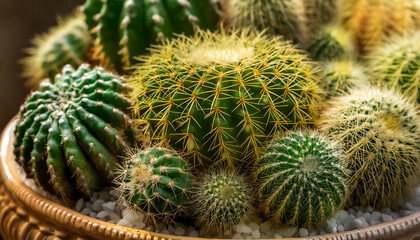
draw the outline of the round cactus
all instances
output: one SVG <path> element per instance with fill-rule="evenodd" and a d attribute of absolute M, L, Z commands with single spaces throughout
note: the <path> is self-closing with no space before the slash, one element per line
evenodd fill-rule
<path fill-rule="evenodd" d="M 345 29 L 341 25 L 337 25 L 327 25 L 321 28 L 317 36 L 309 48 L 310 55 L 313 59 L 318 60 L 324 61 L 338 59 L 349 59 L 353 58 L 355 54 L 354 45 L 351 34 Z"/>
<path fill-rule="evenodd" d="M 399 88 L 407 95 L 420 103 L 420 32 L 416 32 L 412 34 L 404 36 L 394 36 L 387 41 L 381 44 L 370 53 L 367 57 L 369 61 L 369 68 L 373 77 L 374 81 L 380 84 L 385 83 L 395 88 Z"/>
<path fill-rule="evenodd" d="M 311 124 L 318 108 L 319 92 L 318 83 L 319 79 L 315 76 L 313 64 L 303 55 L 291 45 L 278 38 L 269 39 L 263 36 L 249 33 L 236 34 L 200 32 L 193 38 L 181 37 L 153 50 L 151 56 L 145 59 L 145 64 L 139 67 L 133 78 L 128 83 L 133 87 L 132 98 L 136 103 L 134 108 L 138 124 L 146 124 L 152 139 L 168 142 L 175 148 L 186 152 L 194 162 L 215 164 L 222 163 L 231 167 L 237 165 L 253 163 L 263 143 L 275 132 Z"/>
<path fill-rule="evenodd" d="M 233 172 L 218 170 L 207 174 L 200 180 L 196 182 L 193 188 L 193 197 L 192 207 L 196 220 L 196 224 L 204 229 L 211 234 L 220 234 L 231 229 L 242 221 L 247 221 L 249 216 L 253 211 L 252 203 L 253 199 L 252 189 L 249 185 L 247 181 L 243 176 Z"/>
<path fill-rule="evenodd" d="M 65 20 L 58 19 L 58 26 L 53 28 L 46 34 L 37 37 L 33 40 L 35 46 L 27 51 L 31 55 L 22 61 L 23 65 L 23 76 L 29 80 L 26 84 L 32 88 L 37 88 L 41 82 L 46 78 L 53 78 L 56 74 L 60 73 L 62 69 L 66 64 L 70 64 L 74 67 L 79 66 L 83 61 L 88 49 L 91 39 L 82 14 L 75 14 L 75 15 Z"/>
<path fill-rule="evenodd" d="M 312 32 L 317 32 L 322 25 L 328 24 L 336 20 L 339 7 L 342 5 L 342 0 L 303 0 L 305 7 L 305 11 L 307 28 Z"/>
<path fill-rule="evenodd" d="M 413 187 L 413 183 L 417 181 L 419 173 L 420 147 L 420 118 L 415 106 L 399 95 L 387 90 L 381 90 L 370 86 L 367 90 L 361 90 L 355 91 L 349 95 L 338 98 L 332 107 L 325 111 L 319 123 L 321 130 L 329 135 L 335 140 L 342 143 L 351 172 L 350 184 L 349 189 L 351 196 L 349 203 L 358 206 L 370 206 L 380 209 L 384 207 L 391 207 L 396 205 L 399 199 Z"/>
<path fill-rule="evenodd" d="M 338 210 L 339 210 L 346 200 L 347 194 L 348 174 L 343 156 L 337 148 L 335 143 L 331 142 L 321 134 L 314 132 L 290 132 L 281 138 L 275 138 L 268 146 L 260 160 L 257 167 L 257 177 L 259 192 L 262 197 L 261 207 L 265 215 L 274 222 L 302 227 L 311 227 L 320 223 L 330 217 Z"/>
<path fill-rule="evenodd" d="M 70 65 L 66 65 L 61 74 L 57 75 L 54 84 L 47 82 L 42 83 L 40 91 L 34 92 L 29 96 L 21 109 L 19 118 L 15 130 L 14 152 L 17 160 L 27 173 L 29 177 L 33 176 L 38 183 L 46 190 L 64 199 L 69 199 L 81 196 L 88 197 L 93 192 L 111 181 L 119 164 L 119 160 L 116 156 L 121 155 L 124 151 L 134 140 L 134 134 L 130 117 L 130 102 L 122 95 L 127 89 L 119 77 L 108 73 L 99 68 L 91 69 L 86 65 L 82 65 L 75 71 Z"/>
<path fill-rule="evenodd" d="M 192 176 L 189 168 L 186 162 L 180 158 L 178 154 L 174 151 L 166 148 L 158 147 L 151 147 L 136 152 L 126 160 L 127 162 L 116 182 L 119 187 L 117 190 L 122 200 L 135 210 L 144 213 L 148 222 L 156 225 L 157 222 L 170 223 L 179 214 L 184 210 L 187 203 L 189 190 L 191 184 Z"/>
<path fill-rule="evenodd" d="M 123 66 L 128 66 L 132 65 L 134 61 L 134 57 L 147 53 L 147 49 L 153 44 L 160 43 L 165 38 L 169 38 L 179 32 L 190 36 L 197 28 L 208 29 L 214 29 L 218 23 L 221 12 L 218 0 L 169 0 L 165 1 L 147 0 L 87 0 L 84 6 L 84 11 L 87 23 L 94 34 L 96 50 L 94 52 L 94 58 L 100 59 L 107 65 L 112 66 L 116 69 L 120 69 Z"/>
<path fill-rule="evenodd" d="M 337 60 L 323 63 L 322 64 L 321 78 L 322 80 L 320 85 L 326 94 L 326 99 L 328 99 L 341 95 L 345 93 L 349 93 L 351 89 L 353 89 L 365 86 L 368 82 L 368 78 L 365 73 L 363 68 L 358 64 L 351 60 Z"/>

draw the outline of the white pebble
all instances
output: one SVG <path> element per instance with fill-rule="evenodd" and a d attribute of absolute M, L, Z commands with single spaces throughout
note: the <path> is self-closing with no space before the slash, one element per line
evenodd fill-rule
<path fill-rule="evenodd" d="M 82 209 L 84 201 L 83 198 L 80 198 L 77 202 L 75 206 L 75 211 L 80 212 Z"/>
<path fill-rule="evenodd" d="M 276 233 L 274 235 L 274 239 L 281 239 L 284 237 L 280 234 Z"/>
<path fill-rule="evenodd" d="M 344 223 L 348 221 L 350 217 L 349 213 L 347 211 L 341 210 L 340 211 L 338 215 L 339 215 L 339 221 L 342 223 Z"/>
<path fill-rule="evenodd" d="M 102 205 L 103 209 L 109 211 L 114 211 L 115 207 L 115 202 L 107 202 L 103 204 Z"/>
<path fill-rule="evenodd" d="M 176 235 L 180 236 L 185 234 L 186 230 L 183 228 L 179 226 L 180 227 L 175 228 L 174 231 L 175 235 Z"/>
<path fill-rule="evenodd" d="M 295 235 L 297 231 L 297 227 L 285 227 L 287 228 L 283 228 L 279 229 L 277 233 L 283 236 L 284 237 L 291 237 Z"/>
<path fill-rule="evenodd" d="M 235 239 L 243 239 L 240 233 L 236 233 L 235 236 L 234 234 L 232 238 Z"/>
<path fill-rule="evenodd" d="M 193 230 L 195 231 L 191 231 L 188 235 L 190 237 L 198 237 L 199 236 L 197 231 Z"/>
<path fill-rule="evenodd" d="M 95 218 L 96 216 L 96 212 L 90 212 L 89 215 L 90 217 Z"/>
<path fill-rule="evenodd" d="M 105 202 L 105 201 L 101 199 L 98 199 L 93 203 L 92 208 L 93 210 L 98 211 L 102 210 L 102 204 L 106 203 Z"/>
<path fill-rule="evenodd" d="M 270 230 L 271 226 L 271 222 L 267 222 L 269 221 L 262 223 L 260 227 L 261 227 L 261 232 L 268 232 Z"/>
<path fill-rule="evenodd" d="M 104 218 L 110 215 L 109 214 L 107 211 L 102 211 L 98 213 L 96 217 L 99 218 Z"/>
<path fill-rule="evenodd" d="M 260 229 L 260 225 L 255 222 L 253 222 L 249 224 L 249 227 L 253 230 L 259 230 Z"/>
<path fill-rule="evenodd" d="M 84 208 L 80 213 L 86 215 L 88 215 L 92 210 L 88 208 Z"/>
<path fill-rule="evenodd" d="M 160 232 L 163 234 L 170 234 L 168 230 L 166 229 L 165 229 Z"/>
<path fill-rule="evenodd" d="M 307 237 L 309 234 L 307 229 L 305 228 L 300 228 L 299 231 L 299 235 L 302 237 Z"/>
<path fill-rule="evenodd" d="M 257 229 L 253 231 L 251 235 L 253 237 L 251 238 L 258 239 L 259 239 L 261 235 L 260 231 Z"/>
<path fill-rule="evenodd" d="M 385 222 L 391 221 L 394 219 L 389 215 L 384 213 L 383 215 L 382 213 L 382 220 Z"/>
<path fill-rule="evenodd" d="M 343 225 L 339 225 L 337 228 L 337 232 L 344 232 L 345 230 Z"/>
<path fill-rule="evenodd" d="M 243 223 L 241 223 L 235 226 L 235 228 L 236 232 L 239 233 L 252 233 L 252 228 L 247 225 Z"/>
<path fill-rule="evenodd" d="M 374 211 L 371 215 L 371 220 L 376 221 L 380 220 L 379 219 L 382 215 L 380 212 L 376 211 Z"/>

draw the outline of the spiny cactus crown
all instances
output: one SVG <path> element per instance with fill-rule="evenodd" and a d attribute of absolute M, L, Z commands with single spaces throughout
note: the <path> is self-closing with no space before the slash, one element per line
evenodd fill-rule
<path fill-rule="evenodd" d="M 192 176 L 189 168 L 185 161 L 180 158 L 177 153 L 172 150 L 160 147 L 152 147 L 135 152 L 128 160 L 119 177 L 116 181 L 118 187 L 117 191 L 121 197 L 120 199 L 128 203 L 132 208 L 146 214 L 147 221 L 156 225 L 158 221 L 162 221 L 166 224 L 172 222 L 173 218 L 182 213 L 187 203 L 189 189 L 191 185 Z"/>
<path fill-rule="evenodd" d="M 370 86 L 367 90 L 359 90 L 336 100 L 331 108 L 325 111 L 319 123 L 320 128 L 338 142 L 342 143 L 351 172 L 350 191 L 352 196 L 349 201 L 355 206 L 372 206 L 378 208 L 394 206 L 402 196 L 410 190 L 417 179 L 419 172 L 420 148 L 420 118 L 414 105 L 399 95 L 391 91 L 378 89 Z"/>
<path fill-rule="evenodd" d="M 262 197 L 261 207 L 268 218 L 276 222 L 303 227 L 311 227 L 325 220 L 334 214 L 342 205 L 346 199 L 348 175 L 346 171 L 346 166 L 343 157 L 337 148 L 335 144 L 331 142 L 321 134 L 314 132 L 290 132 L 281 138 L 275 138 L 268 146 L 260 160 L 257 167 L 259 193 Z"/>
<path fill-rule="evenodd" d="M 47 78 L 53 79 L 56 74 L 60 73 L 65 64 L 71 64 L 74 68 L 81 64 L 87 51 L 90 41 L 90 36 L 86 25 L 84 21 L 84 16 L 80 14 L 76 14 L 64 20 L 58 19 L 58 26 L 51 28 L 47 34 L 37 36 L 33 41 L 34 45 L 35 46 L 27 50 L 30 56 L 22 60 L 23 66 L 23 76 L 28 79 L 27 85 L 32 88 L 38 88 L 41 81 Z"/>
<path fill-rule="evenodd" d="M 134 140 L 134 132 L 130 115 L 130 103 L 124 94 L 127 88 L 119 77 L 106 72 L 100 68 L 91 69 L 86 65 L 82 65 L 75 71 L 70 65 L 66 65 L 62 73 L 56 76 L 54 85 L 47 82 L 42 83 L 40 90 L 31 94 L 22 106 L 15 130 L 14 152 L 17 160 L 29 176 L 33 175 L 38 183 L 46 190 L 63 198 L 74 198 L 82 195 L 87 197 L 112 179 L 119 162 L 116 156 L 121 155 L 124 151 Z"/>
<path fill-rule="evenodd" d="M 194 198 L 193 201 L 192 206 L 195 216 L 197 225 L 203 227 L 208 232 L 213 234 L 222 233 L 228 230 L 231 230 L 233 226 L 247 220 L 253 210 L 252 204 L 253 196 L 252 189 L 242 175 L 224 170 L 219 170 L 208 173 L 199 181 L 198 180 L 193 189 Z"/>
<path fill-rule="evenodd" d="M 319 97 L 318 78 L 314 75 L 315 69 L 312 63 L 294 47 L 278 38 L 269 39 L 263 36 L 248 33 L 236 34 L 200 32 L 193 38 L 181 37 L 153 50 L 152 55 L 146 58 L 144 65 L 138 67 L 137 73 L 128 83 L 133 87 L 132 98 L 135 102 L 135 112 L 139 117 L 137 121 L 139 125 L 146 123 L 152 139 L 168 142 L 174 147 L 188 153 L 193 161 L 208 164 L 221 163 L 231 167 L 243 163 L 250 164 L 254 162 L 262 144 L 275 132 L 310 124 L 317 111 Z"/>

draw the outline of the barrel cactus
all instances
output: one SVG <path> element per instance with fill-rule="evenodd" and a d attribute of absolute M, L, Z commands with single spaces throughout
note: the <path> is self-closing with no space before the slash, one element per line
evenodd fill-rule
<path fill-rule="evenodd" d="M 275 138 L 267 147 L 257 166 L 257 177 L 259 192 L 262 198 L 261 207 L 265 215 L 274 222 L 302 227 L 311 227 L 320 223 L 333 215 L 344 203 L 347 197 L 348 175 L 344 158 L 337 146 L 323 135 L 316 132 L 290 132 L 280 138 Z"/>
<path fill-rule="evenodd" d="M 320 92 L 314 66 L 301 52 L 279 38 L 270 38 L 250 33 L 222 33 L 200 32 L 194 37 L 181 37 L 153 50 L 151 55 L 145 59 L 145 64 L 138 67 L 137 72 L 129 81 L 129 85 L 133 88 L 132 97 L 135 113 L 138 117 L 137 124 L 145 126 L 152 139 L 169 143 L 175 148 L 186 152 L 194 163 L 213 164 L 223 164 L 231 167 L 244 164 L 253 164 L 263 143 L 275 132 L 311 124 L 317 112 Z"/>
<path fill-rule="evenodd" d="M 94 58 L 100 59 L 107 65 L 112 66 L 118 70 L 122 67 L 127 67 L 134 63 L 134 57 L 147 53 L 147 49 L 153 44 L 160 43 L 163 39 L 172 37 L 173 35 L 182 33 L 190 36 L 197 28 L 208 29 L 214 29 L 218 23 L 221 12 L 219 0 L 167 0 L 163 1 L 149 0 L 87 0 L 84 6 L 84 12 L 86 16 L 86 22 L 94 34 L 95 44 Z"/>
<path fill-rule="evenodd" d="M 373 80 L 377 83 L 382 84 L 387 84 L 395 88 L 399 88 L 407 95 L 420 103 L 420 31 L 402 36 L 395 36 L 389 39 L 385 42 L 381 44 L 370 53 L 367 57 L 369 64 L 369 68 L 371 72 Z"/>
<path fill-rule="evenodd" d="M 196 224 L 209 233 L 214 235 L 218 234 L 222 234 L 230 230 L 242 221 L 245 222 L 253 212 L 253 206 L 252 208 L 253 199 L 252 188 L 244 176 L 240 175 L 237 173 L 224 170 L 214 170 L 207 174 L 194 184 L 193 191 L 192 209 L 196 219 Z"/>
<path fill-rule="evenodd" d="M 378 209 L 395 206 L 401 198 L 413 188 L 413 184 L 418 182 L 420 154 L 420 118 L 417 111 L 417 107 L 406 99 L 391 91 L 368 87 L 368 89 L 359 90 L 337 99 L 330 109 L 326 110 L 319 123 L 320 129 L 342 144 L 351 172 L 349 189 L 351 196 L 348 202 L 359 207 L 371 206 Z"/>
<path fill-rule="evenodd" d="M 120 200 L 127 203 L 134 210 L 144 213 L 148 222 L 156 225 L 157 222 L 170 223 L 178 215 L 183 212 L 186 206 L 192 178 L 191 172 L 186 162 L 174 151 L 167 148 L 159 147 L 148 147 L 143 150 L 137 151 L 129 157 L 116 182 L 119 187 L 117 191 L 121 197 Z"/>
<path fill-rule="evenodd" d="M 60 19 L 58 21 L 58 26 L 53 28 L 46 34 L 38 36 L 33 40 L 35 47 L 28 49 L 29 56 L 22 61 L 23 65 L 23 76 L 28 79 L 27 86 L 33 88 L 37 88 L 42 81 L 46 78 L 53 78 L 56 74 L 60 73 L 62 69 L 66 64 L 70 64 L 74 67 L 76 67 L 82 63 L 84 59 L 91 41 L 90 35 L 82 14 L 76 14 L 64 20 Z"/>
<path fill-rule="evenodd" d="M 332 22 L 337 20 L 337 14 L 339 11 L 339 9 L 342 5 L 342 0 L 303 0 L 305 8 L 305 17 L 307 26 L 309 30 L 313 33 L 317 32 L 321 26 L 332 23 Z"/>
<path fill-rule="evenodd" d="M 62 74 L 57 75 L 54 84 L 47 82 L 42 83 L 39 91 L 32 93 L 21 107 L 20 116 L 15 129 L 14 153 L 18 162 L 30 177 L 34 177 L 38 184 L 48 191 L 64 199 L 73 199 L 80 196 L 89 197 L 93 192 L 111 181 L 119 164 L 119 159 L 115 156 L 120 156 L 134 140 L 134 132 L 130 115 L 130 102 L 123 95 L 128 89 L 119 77 L 106 72 L 100 68 L 91 69 L 86 65 L 82 65 L 75 71 L 69 64 L 63 68 Z"/>

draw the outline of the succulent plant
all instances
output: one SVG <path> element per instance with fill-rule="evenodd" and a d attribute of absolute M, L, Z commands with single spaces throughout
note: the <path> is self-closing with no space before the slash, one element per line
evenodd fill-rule
<path fill-rule="evenodd" d="M 350 59 L 355 56 L 355 52 L 353 40 L 351 34 L 345 29 L 340 25 L 334 24 L 330 24 L 322 27 L 313 42 L 309 48 L 309 52 L 311 57 L 316 60 L 325 61 L 339 59 Z"/>
<path fill-rule="evenodd" d="M 28 50 L 29 56 L 22 61 L 23 65 L 23 76 L 28 79 L 27 85 L 32 88 L 37 88 L 42 81 L 46 78 L 53 78 L 56 74 L 60 73 L 62 69 L 66 64 L 70 64 L 74 67 L 76 67 L 82 63 L 89 47 L 91 38 L 84 20 L 84 16 L 81 14 L 76 14 L 64 20 L 58 18 L 58 26 L 50 29 L 48 33 L 38 36 L 33 40 L 34 46 Z"/>
<path fill-rule="evenodd" d="M 400 198 L 410 191 L 418 178 L 420 154 L 420 119 L 416 106 L 400 95 L 388 90 L 384 90 L 368 86 L 368 88 L 355 91 L 349 95 L 338 98 L 330 108 L 324 112 L 318 125 L 321 130 L 342 144 L 351 172 L 349 191 L 351 195 L 348 203 L 357 206 L 371 206 L 378 209 L 395 206 Z"/>
<path fill-rule="evenodd" d="M 364 87 L 368 82 L 368 78 L 363 68 L 357 63 L 351 60 L 335 60 L 322 63 L 321 80 L 320 85 L 326 94 L 326 99 L 330 99 L 337 96 L 342 95 L 346 93 L 350 93 L 352 89 Z"/>
<path fill-rule="evenodd" d="M 399 88 L 407 95 L 420 103 L 420 32 L 413 33 L 402 36 L 395 36 L 390 38 L 385 42 L 379 45 L 367 56 L 369 63 L 369 68 L 374 82 L 381 84 L 387 84 L 395 88 Z"/>
<path fill-rule="evenodd" d="M 265 215 L 274 222 L 302 227 L 311 227 L 320 223 L 328 218 L 341 208 L 345 201 L 347 196 L 348 174 L 343 156 L 335 143 L 330 141 L 322 134 L 315 132 L 289 132 L 281 138 L 274 138 L 267 147 L 257 166 L 257 177 L 259 192 L 262 198 L 261 207 Z"/>
<path fill-rule="evenodd" d="M 18 162 L 30 177 L 34 177 L 38 184 L 48 191 L 64 199 L 72 199 L 80 196 L 89 197 L 91 193 L 111 181 L 119 164 L 119 160 L 116 156 L 121 155 L 134 140 L 134 132 L 130 115 L 130 101 L 122 95 L 128 89 L 118 76 L 106 72 L 100 68 L 90 69 L 88 65 L 81 65 L 76 71 L 68 64 L 63 69 L 62 74 L 56 75 L 54 84 L 47 82 L 42 83 L 40 90 L 32 93 L 21 107 L 20 116 L 15 129 L 14 153 Z"/>
<path fill-rule="evenodd" d="M 100 59 L 106 64 L 118 69 L 132 65 L 135 57 L 146 53 L 150 45 L 162 42 L 165 38 L 169 38 L 176 34 L 182 33 L 188 35 L 192 35 L 197 28 L 208 29 L 214 29 L 218 23 L 221 12 L 219 0 L 167 0 L 163 1 L 149 0 L 87 0 L 84 6 L 84 11 L 87 23 L 94 34 L 96 50 L 94 52 L 94 58 Z"/>
<path fill-rule="evenodd" d="M 306 23 L 309 30 L 313 32 L 317 32 L 321 26 L 332 23 L 333 21 L 337 20 L 337 13 L 339 12 L 339 8 L 342 4 L 342 0 L 303 0 L 305 7 Z"/>
<path fill-rule="evenodd" d="M 135 102 L 134 107 L 135 113 L 138 117 L 137 124 L 144 124 L 153 140 L 168 142 L 172 146 L 187 153 L 189 159 L 195 163 L 212 164 L 223 164 L 231 167 L 244 164 L 253 164 L 263 143 L 276 132 L 311 124 L 317 112 L 320 91 L 317 85 L 319 80 L 314 74 L 315 68 L 305 55 L 288 43 L 278 38 L 269 38 L 251 33 L 214 33 L 201 31 L 194 37 L 181 37 L 153 50 L 151 55 L 145 59 L 145 64 L 139 67 L 129 83 L 133 90 L 131 96 Z"/>
<path fill-rule="evenodd" d="M 120 201 L 126 202 L 133 210 L 144 213 L 148 222 L 157 226 L 157 222 L 171 223 L 175 217 L 183 212 L 187 205 L 189 198 L 189 193 L 192 181 L 192 175 L 189 167 L 185 161 L 175 151 L 168 148 L 160 147 L 148 147 L 142 150 L 135 151 L 128 159 L 119 176 L 116 181 L 118 186 L 117 191 L 120 196 Z"/>
<path fill-rule="evenodd" d="M 225 170 L 214 170 L 204 175 L 199 181 L 194 184 L 193 191 L 192 209 L 196 220 L 196 224 L 209 233 L 214 235 L 226 233 L 224 232 L 232 229 L 233 227 L 241 222 L 245 222 L 254 210 L 252 206 L 253 198 L 252 188 L 244 176 L 238 174 L 238 173 Z"/>

